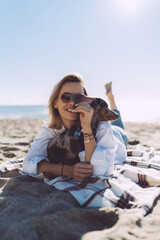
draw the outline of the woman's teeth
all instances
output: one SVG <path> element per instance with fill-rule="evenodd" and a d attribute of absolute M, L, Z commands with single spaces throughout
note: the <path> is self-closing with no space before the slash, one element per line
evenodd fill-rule
<path fill-rule="evenodd" d="M 68 112 L 75 112 L 75 109 L 67 109 Z"/>

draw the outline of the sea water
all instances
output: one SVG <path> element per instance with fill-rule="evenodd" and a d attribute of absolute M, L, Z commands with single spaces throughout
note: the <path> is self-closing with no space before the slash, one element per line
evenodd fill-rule
<path fill-rule="evenodd" d="M 30 105 L 26 106 L 0 106 L 0 119 L 23 119 L 28 118 L 33 119 L 38 118 L 43 119 L 47 118 L 48 114 L 47 107 L 44 105 Z"/>

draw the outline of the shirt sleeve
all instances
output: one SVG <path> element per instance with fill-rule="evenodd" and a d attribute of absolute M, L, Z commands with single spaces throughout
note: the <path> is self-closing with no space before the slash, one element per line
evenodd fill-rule
<path fill-rule="evenodd" d="M 39 135 L 35 137 L 33 142 L 27 154 L 24 159 L 23 166 L 23 172 L 28 174 L 32 176 L 36 176 L 37 174 L 37 164 L 44 159 L 48 158 L 47 157 L 47 147 L 48 143 L 52 137 L 53 138 L 56 134 L 55 131 L 45 126 L 43 126 L 42 130 Z"/>
<path fill-rule="evenodd" d="M 122 139 L 121 138 L 120 134 L 116 133 L 118 135 L 114 135 L 112 127 L 110 123 L 106 122 L 101 122 L 98 127 L 96 135 L 96 138 L 97 146 L 93 154 L 91 159 L 91 163 L 94 167 L 93 175 L 96 176 L 100 175 L 107 176 L 108 176 L 113 172 L 114 168 L 114 163 L 118 161 L 119 162 L 123 162 L 126 158 L 126 149 Z M 79 152 L 80 159 L 85 159 L 85 151 L 84 151 L 80 153 Z"/>

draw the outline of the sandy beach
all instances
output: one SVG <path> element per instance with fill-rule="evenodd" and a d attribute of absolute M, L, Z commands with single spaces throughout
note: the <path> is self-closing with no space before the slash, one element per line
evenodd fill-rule
<path fill-rule="evenodd" d="M 138 210 L 123 210 L 119 208 L 110 209 L 102 208 L 82 209 L 69 193 L 62 192 L 46 184 L 42 181 L 34 179 L 30 177 L 20 175 L 18 171 L 11 171 L 13 172 L 0 173 L 0 240 L 14 239 L 19 240 L 25 239 L 32 240 L 40 239 L 45 240 L 51 239 L 60 240 L 66 239 L 73 240 L 81 239 L 85 240 L 108 239 L 128 239 L 132 240 L 137 239 L 160 239 L 160 201 L 157 200 L 153 209 L 146 217 L 140 217 Z M 40 119 L 6 120 L 0 120 L 0 163 L 13 159 L 23 158 L 27 152 L 34 138 L 40 131 L 44 121 Z M 160 151 L 160 125 L 155 123 L 125 123 L 125 127 L 130 141 L 129 148 L 140 144 L 144 146 L 151 146 Z"/>

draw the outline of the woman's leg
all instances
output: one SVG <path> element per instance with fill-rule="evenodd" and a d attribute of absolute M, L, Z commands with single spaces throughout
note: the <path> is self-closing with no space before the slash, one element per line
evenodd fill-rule
<path fill-rule="evenodd" d="M 117 108 L 115 101 L 114 96 L 112 92 L 112 82 L 111 82 L 105 85 L 106 93 L 106 94 L 110 103 L 110 108 L 116 112 L 116 114 L 117 112 L 119 116 L 117 120 L 111 122 L 112 125 L 120 127 L 123 129 L 124 129 L 124 127 L 121 116 L 120 112 Z"/>
<path fill-rule="evenodd" d="M 119 116 L 117 120 L 111 122 L 111 125 L 115 126 L 120 133 L 122 137 L 126 147 L 129 141 L 124 129 L 124 127 L 121 116 L 120 112 L 117 108 L 117 105 L 116 105 L 114 96 L 112 92 L 112 82 L 111 82 L 105 85 L 106 93 L 107 96 L 110 103 L 110 108 L 116 112 Z"/>

